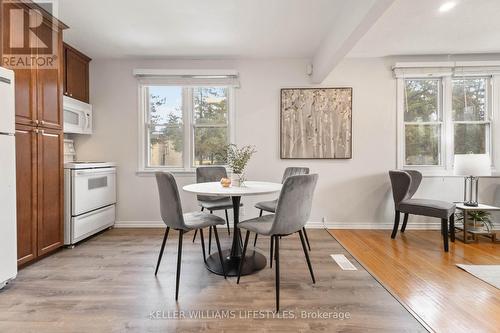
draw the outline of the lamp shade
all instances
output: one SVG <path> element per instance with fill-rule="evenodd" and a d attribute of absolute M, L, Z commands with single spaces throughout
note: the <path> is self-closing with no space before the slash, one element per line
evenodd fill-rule
<path fill-rule="evenodd" d="M 454 160 L 454 174 L 462 176 L 491 176 L 491 160 L 489 154 L 456 154 Z"/>

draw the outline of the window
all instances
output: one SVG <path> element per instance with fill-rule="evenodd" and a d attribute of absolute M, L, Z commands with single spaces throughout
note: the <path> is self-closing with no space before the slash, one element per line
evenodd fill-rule
<path fill-rule="evenodd" d="M 405 165 L 441 165 L 441 134 L 443 130 L 442 114 L 441 109 L 441 97 L 440 80 L 416 79 L 405 80 L 405 98 L 404 102 L 405 106 L 404 121 L 405 145 Z"/>
<path fill-rule="evenodd" d="M 183 167 L 184 135 L 183 112 L 183 90 L 181 87 L 161 86 L 146 86 L 145 90 L 147 98 L 149 122 L 146 124 L 147 128 L 148 160 L 147 167 L 162 167 L 166 166 L 175 167 Z"/>
<path fill-rule="evenodd" d="M 228 89 L 223 87 L 197 87 L 193 89 L 194 143 L 194 166 L 207 165 L 213 165 L 222 164 L 220 150 L 224 145 L 228 143 Z"/>
<path fill-rule="evenodd" d="M 461 78 L 452 80 L 453 91 L 452 92 L 452 116 L 454 132 L 454 154 L 465 154 L 469 153 L 480 154 L 484 154 L 489 152 L 489 143 L 490 121 L 488 102 L 488 78 Z"/>
<path fill-rule="evenodd" d="M 191 171 L 194 167 L 202 165 L 221 165 L 221 149 L 230 142 L 231 100 L 232 87 L 223 86 L 184 86 L 146 83 L 140 85 L 141 113 L 141 126 L 144 130 L 142 136 L 142 159 L 139 163 L 140 172 L 165 168 L 175 171 Z"/>
<path fill-rule="evenodd" d="M 438 66 L 434 68 L 424 67 L 420 68 L 400 67 L 395 66 L 394 71 L 397 79 L 398 93 L 398 167 L 419 169 L 428 174 L 440 174 L 445 175 L 453 173 L 454 154 L 491 154 L 493 163 L 499 154 L 495 154 L 495 150 L 500 148 L 493 145 L 493 132 L 498 125 L 495 119 L 493 110 L 498 107 L 494 102 L 494 95 L 496 91 L 500 91 L 498 80 L 494 74 L 477 74 L 470 69 L 465 75 L 462 71 L 455 68 L 448 69 Z"/>

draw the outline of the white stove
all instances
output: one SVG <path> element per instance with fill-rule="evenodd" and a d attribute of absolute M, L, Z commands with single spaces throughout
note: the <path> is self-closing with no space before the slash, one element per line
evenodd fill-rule
<path fill-rule="evenodd" d="M 116 167 L 116 163 L 112 162 L 106 162 L 86 161 L 70 161 L 72 162 L 68 162 L 64 163 L 64 168 L 67 169 L 86 169 L 101 168 L 112 167 Z"/>
<path fill-rule="evenodd" d="M 75 153 L 72 140 L 65 140 L 65 156 L 67 158 L 64 164 L 65 194 L 65 231 L 64 244 L 70 246 L 82 240 L 91 236 L 100 231 L 113 226 L 115 222 L 116 194 L 116 163 L 112 162 L 78 161 L 73 161 Z"/>

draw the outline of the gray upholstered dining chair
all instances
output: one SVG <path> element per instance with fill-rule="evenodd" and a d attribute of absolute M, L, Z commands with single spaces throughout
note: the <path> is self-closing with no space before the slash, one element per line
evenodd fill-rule
<path fill-rule="evenodd" d="M 391 238 L 395 239 L 399 227 L 400 213 L 404 213 L 404 218 L 401 232 L 405 231 L 408 220 L 409 214 L 440 218 L 441 220 L 441 232 L 443 237 L 444 249 L 448 253 L 448 234 L 450 230 L 451 241 L 455 242 L 454 218 L 455 204 L 443 201 L 427 199 L 414 199 L 413 196 L 419 188 L 422 179 L 422 175 L 419 171 L 413 170 L 391 170 L 389 174 L 391 182 L 394 202 L 395 206 L 395 220 Z"/>
<path fill-rule="evenodd" d="M 202 252 L 204 261 L 206 262 L 206 257 L 204 244 L 203 229 L 207 227 L 214 230 L 215 237 L 217 245 L 220 260 L 222 265 L 223 259 L 219 239 L 216 226 L 224 224 L 224 220 L 218 216 L 202 212 L 183 213 L 180 199 L 176 182 L 172 174 L 165 172 L 156 172 L 156 179 L 159 193 L 161 217 L 167 227 L 164 236 L 157 263 L 155 273 L 156 277 L 160 265 L 170 228 L 179 231 L 176 283 L 175 299 L 178 299 L 180 276 L 182 249 L 182 242 L 184 233 L 193 230 L 200 230 L 200 236 L 202 244 Z M 226 278 L 226 273 L 223 266 L 224 277 Z"/>
<path fill-rule="evenodd" d="M 262 216 L 264 210 L 265 212 L 275 213 L 278 199 L 274 199 L 276 200 L 259 202 L 254 206 L 260 210 L 259 216 Z M 309 168 L 305 167 L 287 167 L 284 172 L 281 183 L 283 184 L 288 177 L 291 176 L 296 175 L 309 174 Z M 305 227 L 302 230 L 308 246 L 309 251 L 311 251 L 309 240 Z M 257 242 L 258 234 L 255 234 L 254 243 L 254 248 Z"/>
<path fill-rule="evenodd" d="M 278 200 L 275 213 L 244 221 L 239 223 L 239 228 L 247 230 L 244 243 L 239 269 L 237 283 L 239 284 L 240 278 L 249 238 L 250 232 L 254 232 L 262 235 L 271 236 L 272 245 L 274 241 L 274 255 L 271 249 L 270 261 L 275 260 L 276 306 L 276 311 L 279 311 L 280 289 L 280 266 L 279 245 L 280 237 L 284 237 L 298 232 L 313 283 L 315 283 L 314 273 L 304 239 L 302 229 L 309 219 L 314 191 L 318 177 L 317 173 L 310 175 L 298 175 L 288 177 L 285 181 Z"/>
<path fill-rule="evenodd" d="M 201 206 L 201 211 L 207 210 L 211 212 L 218 210 L 224 210 L 225 212 L 226 222 L 228 234 L 230 234 L 230 228 L 228 214 L 227 210 L 233 208 L 232 201 L 230 197 L 209 196 L 205 195 L 198 195 L 197 198 L 199 206 Z M 217 182 L 221 180 L 221 178 L 227 178 L 227 172 L 225 167 L 221 166 L 202 166 L 196 168 L 196 179 L 197 183 L 212 182 Z M 209 253 L 211 249 L 211 231 L 209 231 Z M 197 233 L 196 230 L 193 238 L 193 242 L 195 241 Z"/>

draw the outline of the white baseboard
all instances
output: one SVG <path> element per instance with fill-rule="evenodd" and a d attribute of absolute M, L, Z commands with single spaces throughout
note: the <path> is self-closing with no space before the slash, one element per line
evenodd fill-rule
<path fill-rule="evenodd" d="M 165 228 L 165 225 L 163 221 L 115 221 L 115 223 L 114 227 L 117 228 Z"/>
<path fill-rule="evenodd" d="M 335 222 L 326 223 L 327 229 L 360 229 L 383 230 L 393 230 L 393 223 L 376 223 L 372 222 L 350 223 Z M 440 221 L 435 223 L 408 223 L 406 230 L 440 230 L 441 226 Z M 401 229 L 401 223 L 400 226 Z"/>
<path fill-rule="evenodd" d="M 306 229 L 362 229 L 385 230 L 389 230 L 393 228 L 393 223 L 385 223 L 363 222 L 356 223 L 350 222 L 351 223 L 341 222 L 317 222 L 311 221 L 306 224 Z M 117 228 L 164 228 L 165 224 L 161 221 L 116 221 L 114 227 Z M 440 230 L 440 222 L 435 223 L 408 223 L 407 230 Z M 221 225 L 220 228 L 224 228 L 226 227 Z"/>

